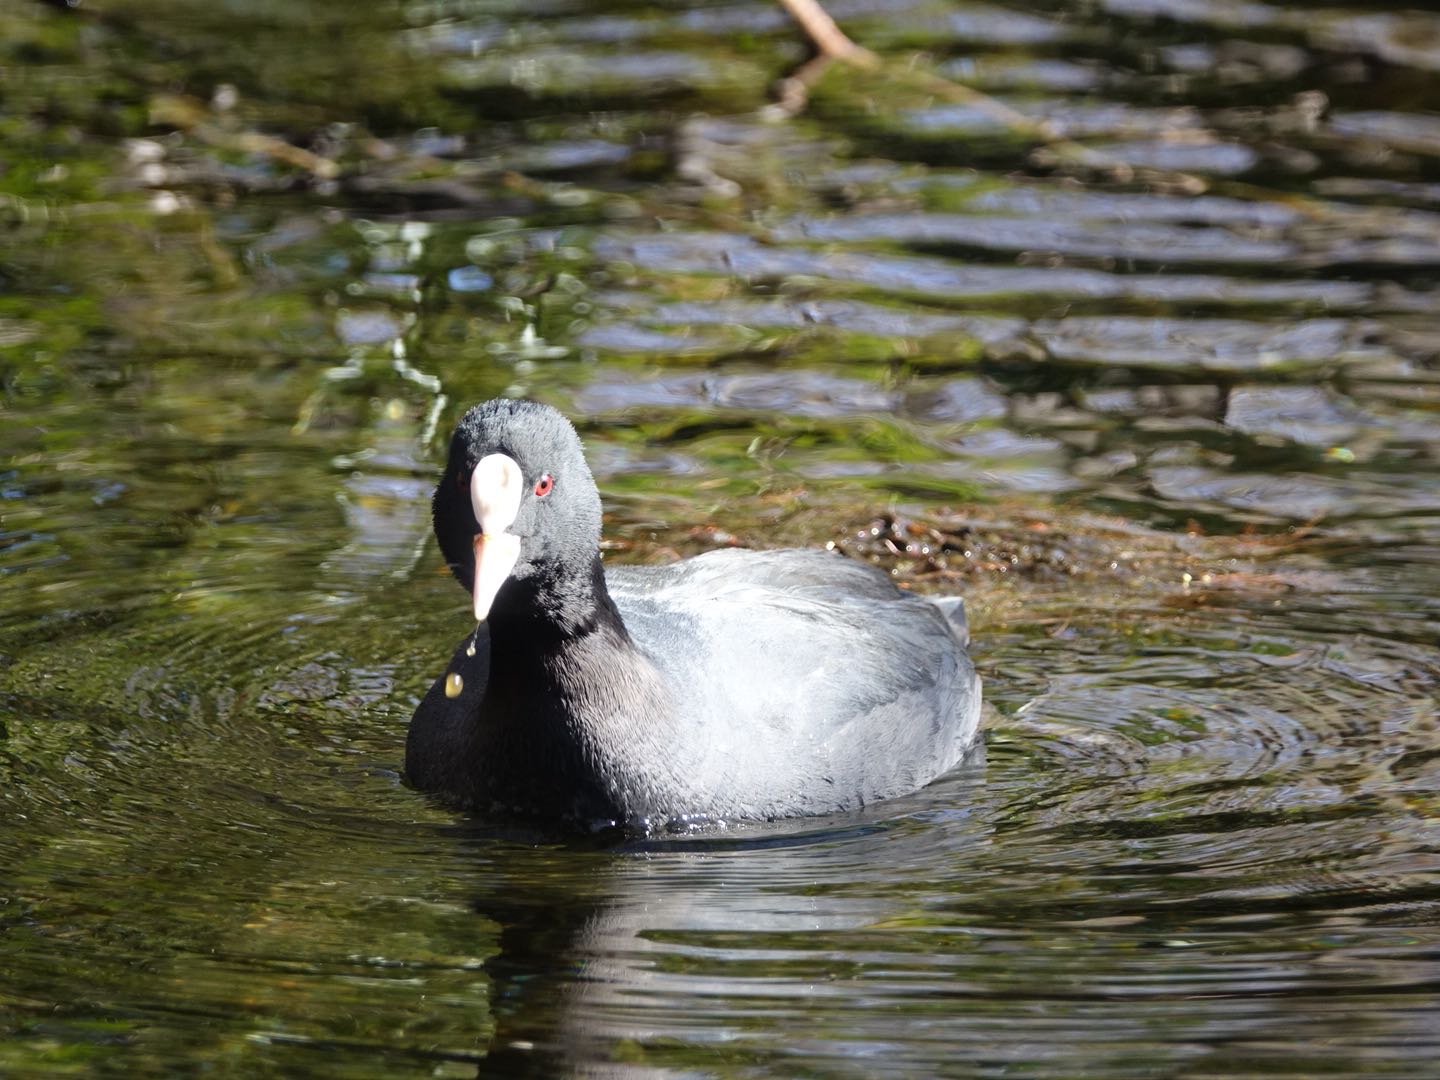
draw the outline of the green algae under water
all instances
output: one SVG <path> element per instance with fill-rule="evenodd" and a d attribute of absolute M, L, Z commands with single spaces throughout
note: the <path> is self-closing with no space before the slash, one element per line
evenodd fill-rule
<path fill-rule="evenodd" d="M 415 4 L 332 10 L 324 4 L 115 3 L 0 9 L 0 229 L 0 1073 L 9 1076 L 285 1075 L 1125 1076 L 1426 1074 L 1440 1051 L 1440 542 L 1440 118 L 1440 18 L 1422 7 L 1152 2 L 828 5 L 886 68 L 828 74 L 799 118 L 766 112 L 769 86 L 804 57 L 778 5 Z M 553 836 L 453 815 L 405 788 L 399 773 L 409 712 L 474 624 L 429 535 L 429 495 L 449 426 L 469 403 L 501 393 L 536 395 L 577 419 L 607 501 L 607 559 L 664 559 L 717 544 L 835 544 L 920 588 L 964 592 L 992 716 L 983 749 L 937 785 L 858 815 L 644 840 Z M 985 92 L 980 101 L 943 90 L 946 76 Z"/>

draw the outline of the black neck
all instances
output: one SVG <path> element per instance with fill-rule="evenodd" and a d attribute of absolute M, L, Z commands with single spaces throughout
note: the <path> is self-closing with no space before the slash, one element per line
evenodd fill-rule
<path fill-rule="evenodd" d="M 495 640 L 522 643 L 531 653 L 550 654 L 578 640 L 601 631 L 607 631 L 628 645 L 630 638 L 622 618 L 608 591 L 602 560 L 597 552 L 587 567 L 509 583 L 488 620 Z"/>
<path fill-rule="evenodd" d="M 672 754 L 674 714 L 659 673 L 633 642 L 605 585 L 604 573 L 597 552 L 587 590 L 590 600 L 583 612 L 568 607 L 561 619 L 541 605 L 507 605 L 505 613 L 490 620 L 491 668 L 479 725 L 518 774 L 538 761 L 547 762 L 545 787 L 574 802 L 572 813 L 626 820 L 651 811 L 657 798 L 667 806 L 680 783 L 671 773 L 684 767 Z M 573 581 L 566 595 L 575 596 Z"/>

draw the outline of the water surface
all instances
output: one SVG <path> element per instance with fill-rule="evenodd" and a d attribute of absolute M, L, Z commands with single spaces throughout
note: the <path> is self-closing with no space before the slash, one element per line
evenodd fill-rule
<path fill-rule="evenodd" d="M 883 1076 L 1422 1076 L 1440 1053 L 1440 577 L 1440 114 L 1440 15 L 1421 6 L 1108 0 L 1101 4 L 831 3 L 843 25 L 885 60 L 879 72 L 831 71 L 797 117 L 772 108 L 770 86 L 806 56 L 778 6 L 447 3 L 337 9 L 319 2 L 231 6 L 96 0 L 75 11 L 12 4 L 0 13 L 0 228 L 0 1072 L 10 1075 L 466 1076 L 471 1075 Z M 577 419 L 607 502 L 607 559 L 660 560 L 722 544 L 834 544 L 920 589 L 965 593 L 992 714 L 984 746 L 942 782 L 859 815 L 649 839 L 552 835 L 454 815 L 404 787 L 400 772 L 409 713 L 470 626 L 429 534 L 428 498 L 449 427 L 468 404 L 496 394 L 532 394 Z"/>

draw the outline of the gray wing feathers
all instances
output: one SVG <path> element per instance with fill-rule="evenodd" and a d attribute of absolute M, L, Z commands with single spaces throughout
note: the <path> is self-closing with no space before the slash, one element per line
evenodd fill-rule
<path fill-rule="evenodd" d="M 670 566 L 614 569 L 606 577 L 633 639 L 661 670 L 687 734 L 695 738 L 702 784 L 715 793 L 784 793 L 786 801 L 852 806 L 917 788 L 955 763 L 973 734 L 978 718 L 979 684 L 948 609 L 896 589 L 881 570 L 823 551 L 718 552 Z M 733 732 L 741 727 L 756 734 L 738 746 Z"/>

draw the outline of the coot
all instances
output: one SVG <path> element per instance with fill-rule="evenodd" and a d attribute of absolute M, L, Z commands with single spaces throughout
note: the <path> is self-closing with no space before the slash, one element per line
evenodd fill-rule
<path fill-rule="evenodd" d="M 457 426 L 433 503 L 434 530 L 454 576 L 472 593 L 477 626 L 423 700 L 410 724 L 405 765 L 410 784 L 463 809 L 572 824 L 645 830 L 693 822 L 780 818 L 842 811 L 914 791 L 956 763 L 977 731 L 981 694 L 959 600 L 932 601 L 899 590 L 882 571 L 829 551 L 722 549 L 669 565 L 605 569 L 600 556 L 601 501 L 575 429 L 558 411 L 528 401 L 496 400 L 473 407 Z"/>

